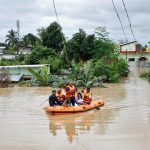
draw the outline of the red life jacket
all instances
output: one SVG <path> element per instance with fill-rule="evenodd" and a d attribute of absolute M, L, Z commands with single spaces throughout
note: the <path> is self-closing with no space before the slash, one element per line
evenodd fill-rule
<path fill-rule="evenodd" d="M 69 87 L 69 91 L 66 90 L 66 98 L 70 98 L 75 96 L 75 91 L 76 93 L 75 88 L 75 86 L 69 86 L 69 85 L 65 88 L 68 89 Z"/>

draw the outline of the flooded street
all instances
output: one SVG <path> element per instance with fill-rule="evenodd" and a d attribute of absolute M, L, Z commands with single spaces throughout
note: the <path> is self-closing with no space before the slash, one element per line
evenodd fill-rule
<path fill-rule="evenodd" d="M 46 114 L 40 105 L 42 102 L 46 100 L 52 89 L 48 87 L 19 87 L 0 89 L 0 150 L 42 150 L 46 149 L 53 150 L 99 150 L 97 149 L 106 150 L 150 150 L 150 84 L 145 80 L 139 78 L 137 74 L 141 71 L 131 68 L 129 78 L 118 84 L 107 84 L 108 88 L 96 88 L 92 90 L 95 100 L 103 99 L 107 102 L 106 105 L 99 110 L 93 110 L 85 113 L 59 116 L 50 116 Z"/>

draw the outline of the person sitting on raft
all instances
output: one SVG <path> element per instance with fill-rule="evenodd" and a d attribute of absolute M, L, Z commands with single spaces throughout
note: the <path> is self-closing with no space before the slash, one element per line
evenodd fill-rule
<path fill-rule="evenodd" d="M 82 105 L 83 104 L 83 100 L 82 95 L 79 91 L 76 96 L 76 102 L 78 105 Z"/>
<path fill-rule="evenodd" d="M 66 96 L 66 93 L 64 92 L 60 89 L 59 89 L 56 94 L 57 99 L 60 103 L 62 105 L 65 100 Z"/>
<path fill-rule="evenodd" d="M 53 90 L 52 93 L 53 94 L 49 96 L 49 104 L 50 106 L 61 105 L 61 104 L 57 99 L 56 94 L 56 90 Z"/>
<path fill-rule="evenodd" d="M 68 82 L 68 84 L 65 89 L 66 91 L 66 101 L 69 100 L 71 102 L 72 106 L 75 106 L 75 94 L 77 90 L 75 86 L 70 82 Z M 64 105 L 65 105 L 65 104 L 64 103 Z"/>
<path fill-rule="evenodd" d="M 92 93 L 90 92 L 90 88 L 88 86 L 87 88 L 83 90 L 84 94 L 83 103 L 86 104 L 90 105 L 90 104 L 92 101 Z"/>

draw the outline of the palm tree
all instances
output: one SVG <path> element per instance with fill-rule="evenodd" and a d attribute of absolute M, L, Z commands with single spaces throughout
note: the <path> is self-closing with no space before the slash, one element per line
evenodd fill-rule
<path fill-rule="evenodd" d="M 5 41 L 8 45 L 8 47 L 14 47 L 12 48 L 16 49 L 18 55 L 18 39 L 15 31 L 11 29 L 9 32 L 8 30 L 8 34 L 6 36 L 6 41 Z"/>

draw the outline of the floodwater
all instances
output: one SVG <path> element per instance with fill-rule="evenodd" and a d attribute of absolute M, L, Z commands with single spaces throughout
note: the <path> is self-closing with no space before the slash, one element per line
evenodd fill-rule
<path fill-rule="evenodd" d="M 42 108 L 46 105 L 40 106 L 41 103 L 46 100 L 52 89 L 51 88 L 37 87 L 33 88 L 25 87 L 16 87 L 4 89 L 0 89 L 0 150 L 42 150 L 46 149 L 51 150 L 99 150 L 97 149 L 106 150 L 150 150 L 150 84 L 146 81 L 138 77 L 138 75 L 141 70 L 131 68 L 131 72 L 128 79 L 124 79 L 122 83 L 116 84 L 107 84 L 108 88 L 98 88 L 92 89 L 95 100 L 102 99 L 106 101 L 106 105 L 99 110 L 94 110 L 84 113 L 68 115 L 52 116 L 47 115 Z"/>

